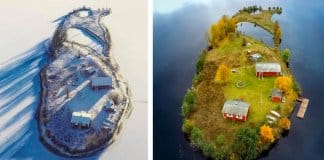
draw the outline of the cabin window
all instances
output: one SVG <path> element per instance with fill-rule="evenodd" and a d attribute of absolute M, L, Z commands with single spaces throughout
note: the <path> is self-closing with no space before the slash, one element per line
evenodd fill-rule
<path fill-rule="evenodd" d="M 233 117 L 233 115 L 231 114 L 227 114 L 227 117 Z"/>
<path fill-rule="evenodd" d="M 237 115 L 236 118 L 238 119 L 242 119 L 244 117 L 242 116 Z"/>

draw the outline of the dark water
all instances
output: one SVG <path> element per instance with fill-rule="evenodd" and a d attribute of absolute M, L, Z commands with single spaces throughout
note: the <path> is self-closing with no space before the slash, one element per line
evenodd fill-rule
<path fill-rule="evenodd" d="M 155 13 L 153 22 L 154 26 L 153 31 L 154 54 L 153 59 L 154 75 L 154 100 L 153 104 L 154 120 L 153 124 L 154 136 L 153 144 L 154 159 L 205 159 L 201 155 L 193 149 L 185 138 L 181 131 L 181 123 L 180 108 L 182 99 L 185 92 L 190 85 L 195 71 L 195 62 L 197 57 L 200 53 L 201 49 L 205 47 L 205 35 L 211 23 L 215 22 L 224 14 L 232 15 L 241 7 L 255 4 L 262 5 L 264 9 L 270 6 L 281 6 L 283 9 L 283 14 L 274 16 L 273 19 L 278 20 L 281 26 L 283 33 L 282 49 L 289 48 L 292 53 L 291 63 L 292 71 L 303 90 L 303 96 L 310 99 L 310 103 L 304 119 L 296 119 L 296 113 L 299 107 L 298 105 L 291 117 L 292 122 L 291 131 L 287 137 L 280 140 L 278 144 L 264 159 L 324 159 L 324 126 L 322 116 L 324 112 L 324 108 L 321 97 L 324 97 L 324 77 L 323 73 L 324 63 L 324 1 L 316 0 L 311 1 L 297 0 L 285 0 L 279 1 L 261 0 L 257 1 L 253 0 L 246 1 L 238 0 L 230 1 L 224 0 L 204 5 L 200 4 L 186 5 L 179 9 L 171 13 L 163 14 Z M 255 36 L 259 39 L 264 37 L 261 32 L 247 27 L 248 33 Z"/>

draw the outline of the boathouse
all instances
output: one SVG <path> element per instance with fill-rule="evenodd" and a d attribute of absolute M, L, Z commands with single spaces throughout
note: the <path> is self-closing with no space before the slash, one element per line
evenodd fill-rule
<path fill-rule="evenodd" d="M 246 121 L 247 119 L 248 114 L 249 110 L 250 104 L 244 101 L 238 99 L 234 99 L 232 100 L 228 100 L 224 103 L 222 111 L 223 115 L 224 118 L 227 119 L 242 121 Z"/>
<path fill-rule="evenodd" d="M 261 77 L 278 76 L 281 74 L 281 67 L 279 63 L 275 63 L 275 62 L 273 63 L 257 63 L 255 64 L 255 68 L 256 76 Z"/>

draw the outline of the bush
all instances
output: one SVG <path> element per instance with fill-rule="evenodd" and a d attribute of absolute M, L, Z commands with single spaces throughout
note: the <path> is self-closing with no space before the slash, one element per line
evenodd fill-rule
<path fill-rule="evenodd" d="M 241 127 L 236 130 L 233 144 L 232 145 L 233 152 L 237 154 L 237 156 L 241 158 L 239 159 L 249 160 L 256 159 L 258 155 L 259 151 L 257 144 L 259 138 L 257 133 L 255 130 L 248 127 Z"/>
<path fill-rule="evenodd" d="M 290 50 L 286 48 L 282 53 L 282 57 L 283 61 L 286 61 L 284 62 L 288 63 L 290 59 Z"/>
<path fill-rule="evenodd" d="M 279 121 L 279 127 L 283 129 L 288 130 L 290 129 L 291 123 L 289 119 L 287 118 L 281 118 Z"/>
<path fill-rule="evenodd" d="M 268 143 L 266 142 L 271 142 L 271 143 L 275 140 L 273 130 L 270 126 L 266 125 L 264 125 L 260 127 L 260 134 L 263 141 L 263 142 Z"/>
<path fill-rule="evenodd" d="M 202 132 L 199 128 L 195 127 L 193 127 L 191 131 L 191 139 L 193 144 L 197 146 L 200 146 L 202 143 Z"/>
<path fill-rule="evenodd" d="M 225 136 L 221 134 L 217 136 L 216 139 L 216 143 L 217 145 L 221 145 L 224 144 L 225 138 Z"/>
<path fill-rule="evenodd" d="M 202 80 L 202 76 L 200 74 L 196 74 L 193 80 L 193 83 L 195 86 L 199 84 Z"/>
<path fill-rule="evenodd" d="M 197 74 L 202 71 L 206 56 L 206 50 L 203 50 L 201 54 L 200 54 L 196 63 L 196 70 Z"/>
<path fill-rule="evenodd" d="M 188 117 L 193 110 L 194 112 L 194 94 L 192 90 L 188 90 L 186 94 L 185 95 L 181 110 L 181 113 L 183 117 Z"/>
<path fill-rule="evenodd" d="M 278 111 L 281 109 L 281 105 L 277 105 L 276 108 L 277 112 Z"/>
<path fill-rule="evenodd" d="M 182 130 L 185 134 L 190 134 L 193 128 L 192 122 L 190 120 L 186 119 L 183 121 Z"/>

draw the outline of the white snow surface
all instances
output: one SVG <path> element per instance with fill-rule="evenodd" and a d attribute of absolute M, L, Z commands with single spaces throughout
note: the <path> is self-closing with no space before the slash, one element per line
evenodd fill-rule
<path fill-rule="evenodd" d="M 4 0 L 0 2 L 0 15 L 1 23 L 6 25 L 0 26 L 0 43 L 2 47 L 0 47 L 0 117 L 1 121 L 0 126 L 0 159 L 65 159 L 48 151 L 38 140 L 37 124 L 34 118 L 39 100 L 40 84 L 38 72 L 44 65 L 44 40 L 52 36 L 56 25 L 53 21 L 71 11 L 82 6 L 92 7 L 93 9 L 110 7 L 112 10 L 112 14 L 106 17 L 104 21 L 110 32 L 112 40 L 112 53 L 116 59 L 120 67 L 122 75 L 128 80 L 133 93 L 135 102 L 133 111 L 130 117 L 123 126 L 122 132 L 116 143 L 102 152 L 83 159 L 147 159 L 147 66 L 147 1 L 105 0 L 75 0 L 71 1 L 61 0 L 52 1 L 36 0 L 25 1 L 17 0 Z M 35 47 L 37 43 L 41 44 Z"/>

